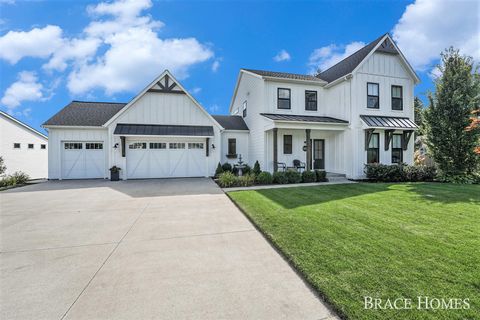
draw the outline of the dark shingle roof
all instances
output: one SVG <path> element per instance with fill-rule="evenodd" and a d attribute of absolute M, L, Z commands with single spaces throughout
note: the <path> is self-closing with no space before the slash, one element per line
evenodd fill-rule
<path fill-rule="evenodd" d="M 335 80 L 352 72 L 365 58 L 370 52 L 386 34 L 385 34 L 375 40 L 357 51 L 328 69 L 320 73 L 318 77 L 328 82 L 331 82 Z"/>
<path fill-rule="evenodd" d="M 224 128 L 227 130 L 249 130 L 246 124 L 241 116 L 233 115 L 213 115 L 212 117 Z"/>
<path fill-rule="evenodd" d="M 117 124 L 115 129 L 114 134 L 119 135 L 145 135 L 168 136 L 214 136 L 213 126 L 205 126 L 183 125 L 163 125 L 141 124 Z"/>
<path fill-rule="evenodd" d="M 408 118 L 403 117 L 379 116 L 360 115 L 361 119 L 370 127 L 394 128 L 399 128 L 416 129 L 417 125 L 413 121 Z"/>
<path fill-rule="evenodd" d="M 247 69 L 243 69 L 243 70 L 263 76 L 289 79 L 300 80 L 306 80 L 310 81 L 325 82 L 317 77 L 311 75 L 297 74 L 281 72 L 269 71 L 261 70 Z"/>
<path fill-rule="evenodd" d="M 126 103 L 95 102 L 94 102 L 73 101 L 44 123 L 43 126 L 55 125 L 62 126 L 101 126 L 104 124 L 126 105 Z"/>
<path fill-rule="evenodd" d="M 348 124 L 348 121 L 343 120 L 335 118 L 323 116 L 314 116 L 298 115 L 282 114 L 260 113 L 263 116 L 268 118 L 272 120 L 287 121 L 311 122 L 330 123 Z"/>

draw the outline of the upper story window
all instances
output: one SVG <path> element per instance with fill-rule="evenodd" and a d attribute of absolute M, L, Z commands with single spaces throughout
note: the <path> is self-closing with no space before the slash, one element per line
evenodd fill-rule
<path fill-rule="evenodd" d="M 403 90 L 402 86 L 400 86 L 392 85 L 391 89 L 392 103 L 391 101 L 392 109 L 393 110 L 403 110 Z"/>
<path fill-rule="evenodd" d="M 377 83 L 367 83 L 367 108 L 379 109 L 379 84 Z"/>
<path fill-rule="evenodd" d="M 20 143 L 14 143 L 13 146 L 14 149 L 20 149 Z"/>
<path fill-rule="evenodd" d="M 247 115 L 247 101 L 244 101 L 243 104 L 243 108 L 242 106 L 243 110 L 243 117 L 246 117 Z"/>
<path fill-rule="evenodd" d="M 372 133 L 369 143 L 367 151 L 367 163 L 379 163 L 379 133 Z"/>
<path fill-rule="evenodd" d="M 283 153 L 286 154 L 292 154 L 292 135 L 284 135 L 283 138 Z"/>
<path fill-rule="evenodd" d="M 28 149 L 34 149 L 34 144 L 28 144 Z"/>
<path fill-rule="evenodd" d="M 46 149 L 46 144 L 41 144 L 41 149 Z"/>
<path fill-rule="evenodd" d="M 291 109 L 291 90 L 286 88 L 278 88 L 277 91 L 277 108 L 280 109 Z"/>
<path fill-rule="evenodd" d="M 317 91 L 312 91 L 306 90 L 305 93 L 305 110 L 312 111 L 317 111 Z"/>

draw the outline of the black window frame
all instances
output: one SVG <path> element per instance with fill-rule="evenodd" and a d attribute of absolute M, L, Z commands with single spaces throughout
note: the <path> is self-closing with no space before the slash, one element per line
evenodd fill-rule
<path fill-rule="evenodd" d="M 314 90 L 305 90 L 305 110 L 308 111 L 317 111 L 318 109 L 318 92 Z M 315 94 L 315 100 L 313 101 L 308 99 L 308 94 Z M 315 104 L 314 108 L 309 108 L 310 105 L 309 104 L 310 102 L 314 102 Z"/>
<path fill-rule="evenodd" d="M 194 143 L 188 143 L 188 149 L 204 149 L 204 143 L 196 142 Z"/>
<path fill-rule="evenodd" d="M 16 149 L 21 149 L 21 143 L 13 143 L 13 148 Z"/>
<path fill-rule="evenodd" d="M 42 150 L 46 149 L 46 144 L 42 144 L 40 145 Z"/>
<path fill-rule="evenodd" d="M 170 142 L 168 146 L 169 149 L 176 150 L 186 149 L 186 144 L 183 142 Z"/>
<path fill-rule="evenodd" d="M 292 109 L 291 108 L 291 89 L 287 88 L 277 88 L 277 109 L 288 110 Z M 279 95 L 280 90 L 287 90 L 289 93 L 289 97 L 288 99 L 284 98 L 280 98 L 280 93 Z M 288 101 L 288 108 L 280 106 L 280 101 Z"/>
<path fill-rule="evenodd" d="M 391 106 L 392 110 L 401 111 L 403 110 L 403 86 L 397 85 L 392 85 L 391 88 Z M 395 87 L 400 89 L 400 97 L 394 97 L 393 92 Z M 400 103 L 400 108 L 394 107 L 395 105 L 394 101 L 399 101 Z"/>
<path fill-rule="evenodd" d="M 236 142 L 236 138 L 229 138 L 227 142 L 227 146 L 228 156 L 236 156 L 237 154 Z"/>
<path fill-rule="evenodd" d="M 368 164 L 375 163 L 380 163 L 380 138 L 379 133 L 372 133 L 370 137 L 369 145 L 367 147 L 367 162 Z M 374 136 L 378 137 L 377 138 L 377 147 L 370 147 L 370 143 L 373 139 Z M 371 156 L 370 157 L 371 153 L 375 153 L 376 155 L 376 161 L 372 161 L 370 160 Z"/>
<path fill-rule="evenodd" d="M 293 136 L 291 135 L 283 135 L 283 154 L 292 154 L 293 152 Z M 287 137 L 288 139 L 290 141 L 287 141 Z"/>
<path fill-rule="evenodd" d="M 65 142 L 64 145 L 64 149 L 67 150 L 82 150 L 83 148 L 83 143 L 79 142 Z"/>
<path fill-rule="evenodd" d="M 369 82 L 367 82 L 367 108 L 370 109 L 380 109 L 380 98 L 379 100 L 380 94 L 380 87 L 379 83 Z M 377 87 L 377 95 L 370 95 L 368 89 L 369 85 L 376 85 Z M 371 107 L 369 105 L 370 98 L 376 98 L 377 100 L 377 106 Z"/>
<path fill-rule="evenodd" d="M 147 147 L 147 143 L 145 142 L 133 142 L 128 145 L 129 150 L 130 149 L 146 149 Z"/>
<path fill-rule="evenodd" d="M 245 118 L 247 115 L 247 100 L 245 100 L 242 105 L 242 116 Z"/>
<path fill-rule="evenodd" d="M 391 148 L 392 146 L 391 163 L 394 164 L 401 164 L 403 161 L 403 154 L 402 141 L 403 137 L 402 134 L 393 134 L 392 137 Z M 400 137 L 400 146 L 398 147 L 394 147 L 394 144 L 395 136 Z M 394 161 L 394 157 L 398 157 L 399 159 L 399 161 Z"/>
<path fill-rule="evenodd" d="M 165 142 L 149 142 L 149 149 L 156 150 L 160 150 L 167 149 L 167 143 Z"/>
<path fill-rule="evenodd" d="M 27 147 L 27 149 L 34 149 L 34 144 L 28 144 Z"/>
<path fill-rule="evenodd" d="M 88 150 L 103 150 L 103 143 L 101 142 L 88 142 L 86 143 L 85 144 L 85 149 Z"/>

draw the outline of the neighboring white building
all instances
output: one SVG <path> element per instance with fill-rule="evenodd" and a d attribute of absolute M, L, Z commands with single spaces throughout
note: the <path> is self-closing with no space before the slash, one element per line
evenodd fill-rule
<path fill-rule="evenodd" d="M 17 171 L 21 171 L 29 175 L 31 179 L 47 178 L 48 158 L 48 137 L 4 112 L 0 111 L 0 156 L 3 157 L 7 169 L 5 174 L 11 174 Z"/>
<path fill-rule="evenodd" d="M 167 70 L 127 104 L 73 101 L 44 124 L 50 135 L 49 158 L 49 179 L 108 178 L 108 169 L 114 165 L 120 167 L 122 179 L 177 177 L 212 176 L 218 162 L 236 163 L 241 155 L 243 160 L 252 166 L 257 159 L 263 170 L 273 171 L 294 166 L 299 163 L 307 169 L 320 169 L 354 178 L 363 178 L 364 164 L 368 162 L 394 163 L 399 162 L 413 163 L 413 140 L 411 136 L 416 127 L 413 121 L 414 85 L 420 80 L 387 33 L 317 76 L 244 69 L 240 71 L 231 102 L 229 116 L 213 116 L 207 113 Z"/>

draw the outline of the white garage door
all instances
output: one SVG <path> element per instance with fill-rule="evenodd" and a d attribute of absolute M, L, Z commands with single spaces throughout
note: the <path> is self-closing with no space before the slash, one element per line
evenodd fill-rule
<path fill-rule="evenodd" d="M 80 142 L 77 141 L 73 142 L 62 142 L 62 179 L 79 179 L 100 178 L 104 178 L 105 174 L 105 151 L 103 142 Z"/>
<path fill-rule="evenodd" d="M 164 141 L 138 141 L 128 141 L 126 160 L 127 164 L 127 178 L 131 179 L 140 178 L 159 178 L 182 177 L 197 177 L 206 176 L 207 161 L 204 141 L 194 140 Z"/>

